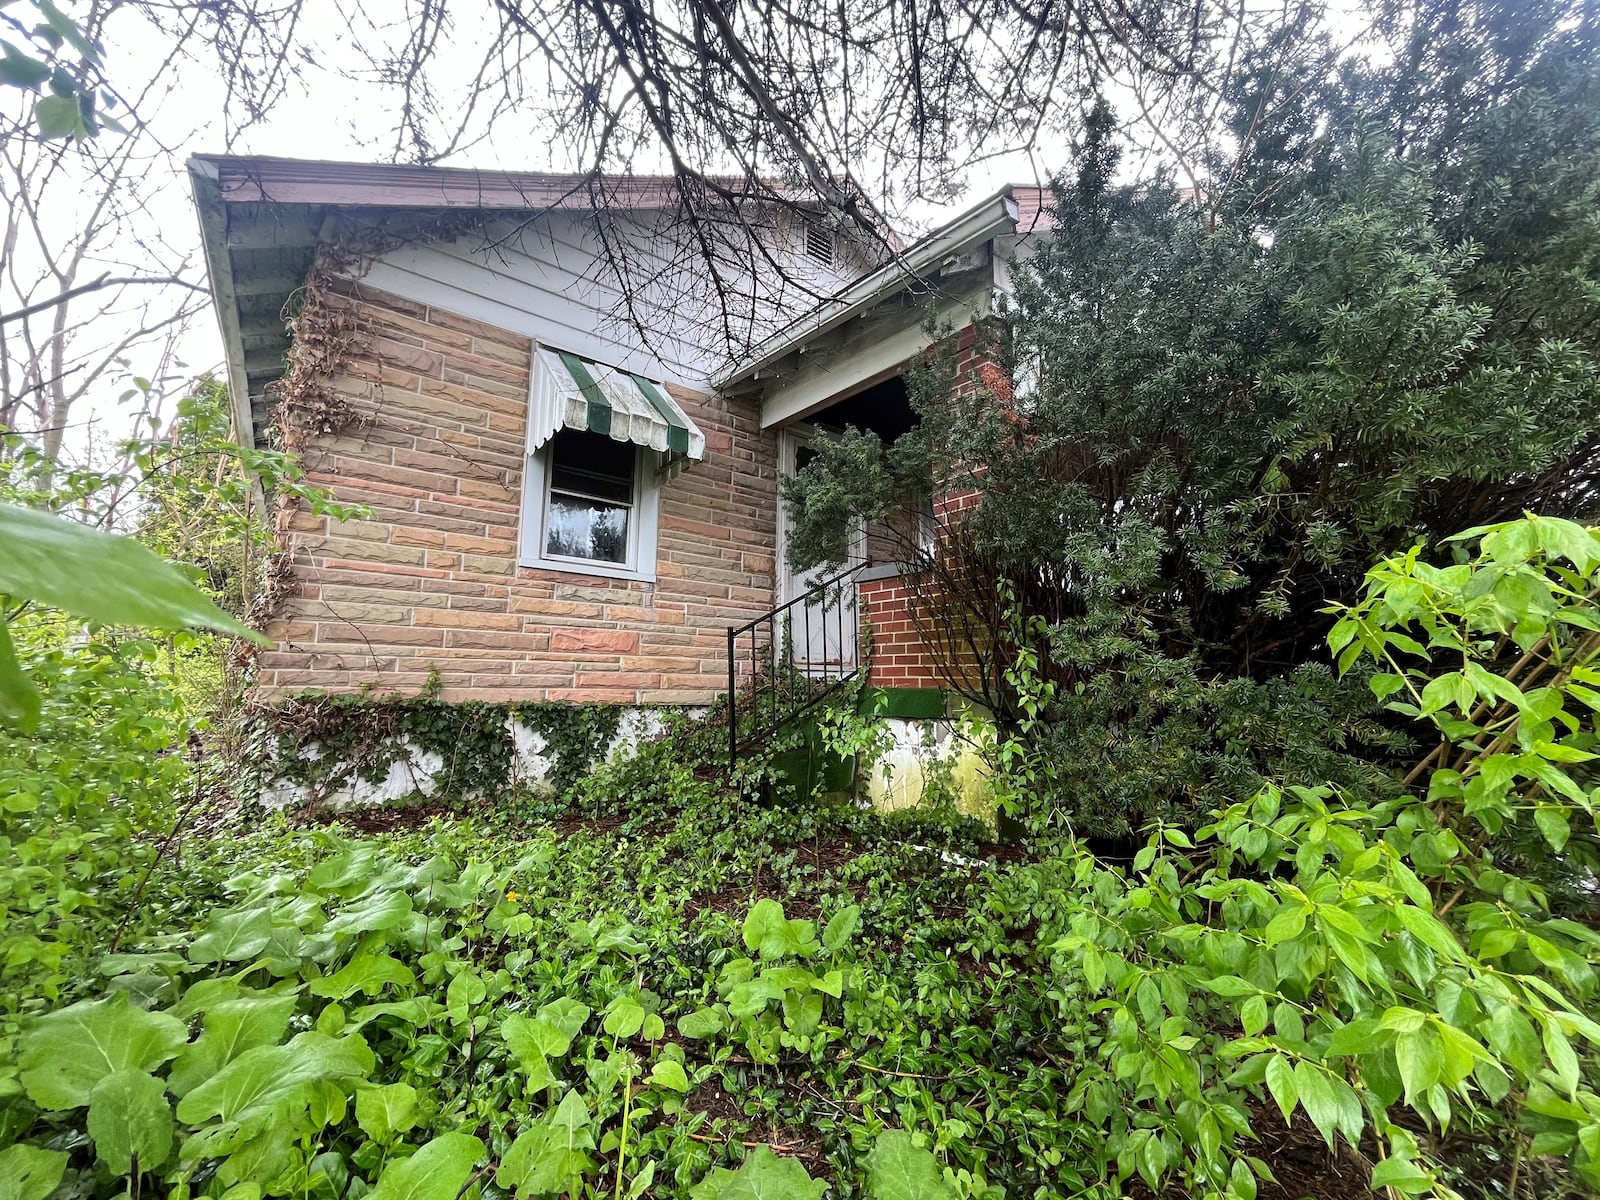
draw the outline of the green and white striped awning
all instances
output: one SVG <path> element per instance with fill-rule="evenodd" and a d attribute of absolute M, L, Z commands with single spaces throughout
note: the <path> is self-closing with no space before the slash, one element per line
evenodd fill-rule
<path fill-rule="evenodd" d="M 553 348 L 536 346 L 532 371 L 528 444 L 530 453 L 547 443 L 560 428 L 589 431 L 660 452 L 663 470 L 704 459 L 705 437 L 658 382 Z"/>

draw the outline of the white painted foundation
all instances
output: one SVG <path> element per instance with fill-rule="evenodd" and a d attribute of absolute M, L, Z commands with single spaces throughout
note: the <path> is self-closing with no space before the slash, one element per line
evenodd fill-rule
<path fill-rule="evenodd" d="M 282 810 L 314 802 L 334 808 L 377 807 L 434 795 L 441 789 L 449 773 L 443 757 L 407 741 L 384 778 L 375 782 L 353 776 L 320 792 L 309 785 L 284 778 L 266 780 L 258 801 L 269 810 Z M 550 777 L 556 766 L 556 757 L 540 732 L 508 718 L 513 743 L 512 786 L 537 793 L 551 791 Z M 659 708 L 626 708 L 620 716 L 617 731 L 600 760 L 616 761 L 633 756 L 639 744 L 658 735 L 666 726 L 666 713 Z M 316 759 L 322 753 L 319 744 L 311 743 L 301 749 L 302 759 Z M 704 709 L 684 710 L 691 719 L 704 713 Z"/>
<path fill-rule="evenodd" d="M 992 825 L 995 812 L 988 785 L 988 771 L 974 738 L 988 727 L 942 719 L 884 717 L 891 737 L 890 745 L 865 777 L 866 797 L 879 811 L 893 811 L 917 806 L 932 799 L 929 784 L 940 783 L 953 794 L 956 810 Z"/>

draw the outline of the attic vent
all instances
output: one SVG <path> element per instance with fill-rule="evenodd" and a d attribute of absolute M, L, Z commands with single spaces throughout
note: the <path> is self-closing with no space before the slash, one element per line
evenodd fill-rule
<path fill-rule="evenodd" d="M 829 266 L 833 265 L 835 256 L 835 246 L 832 232 L 815 222 L 808 221 L 805 226 L 805 249 L 808 256 L 819 263 Z"/>

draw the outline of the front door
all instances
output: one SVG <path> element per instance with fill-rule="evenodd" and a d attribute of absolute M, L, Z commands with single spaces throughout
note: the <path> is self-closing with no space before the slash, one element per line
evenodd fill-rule
<path fill-rule="evenodd" d="M 787 628 L 786 640 L 794 667 L 803 673 L 816 676 L 834 676 L 852 671 L 856 665 L 856 591 L 853 581 L 846 577 L 841 588 L 833 588 L 787 608 L 783 615 Z M 787 561 L 789 520 L 786 506 L 780 502 L 778 525 L 778 601 L 781 605 L 805 596 L 834 572 L 828 567 L 797 572 Z M 796 425 L 779 430 L 780 475 L 791 478 L 817 454 L 810 444 L 822 434 L 809 425 Z M 841 533 L 850 564 L 859 565 L 864 559 L 864 529 L 858 522 Z"/>

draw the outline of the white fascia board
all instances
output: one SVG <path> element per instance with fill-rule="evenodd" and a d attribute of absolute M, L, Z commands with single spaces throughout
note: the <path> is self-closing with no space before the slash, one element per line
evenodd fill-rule
<path fill-rule="evenodd" d="M 751 379 L 768 366 L 811 339 L 841 325 L 928 272 L 937 268 L 948 258 L 994 238 L 1015 231 L 1020 209 L 1007 188 L 923 239 L 894 260 L 868 274 L 838 296 L 765 340 L 743 359 L 718 371 L 712 378 L 712 385 L 720 390 Z"/>
<path fill-rule="evenodd" d="M 919 322 L 825 366 L 813 365 L 767 391 L 761 407 L 760 425 L 763 430 L 804 418 L 852 392 L 900 368 L 934 342 L 924 322 Z M 992 293 L 987 291 L 937 312 L 936 327 L 959 330 L 993 311 Z"/>
<path fill-rule="evenodd" d="M 226 207 L 221 195 L 215 164 L 203 159 L 190 159 L 188 167 L 196 211 L 198 215 L 212 299 L 223 340 L 224 358 L 236 437 L 241 445 L 255 446 L 252 412 L 231 260 L 226 247 Z"/>

